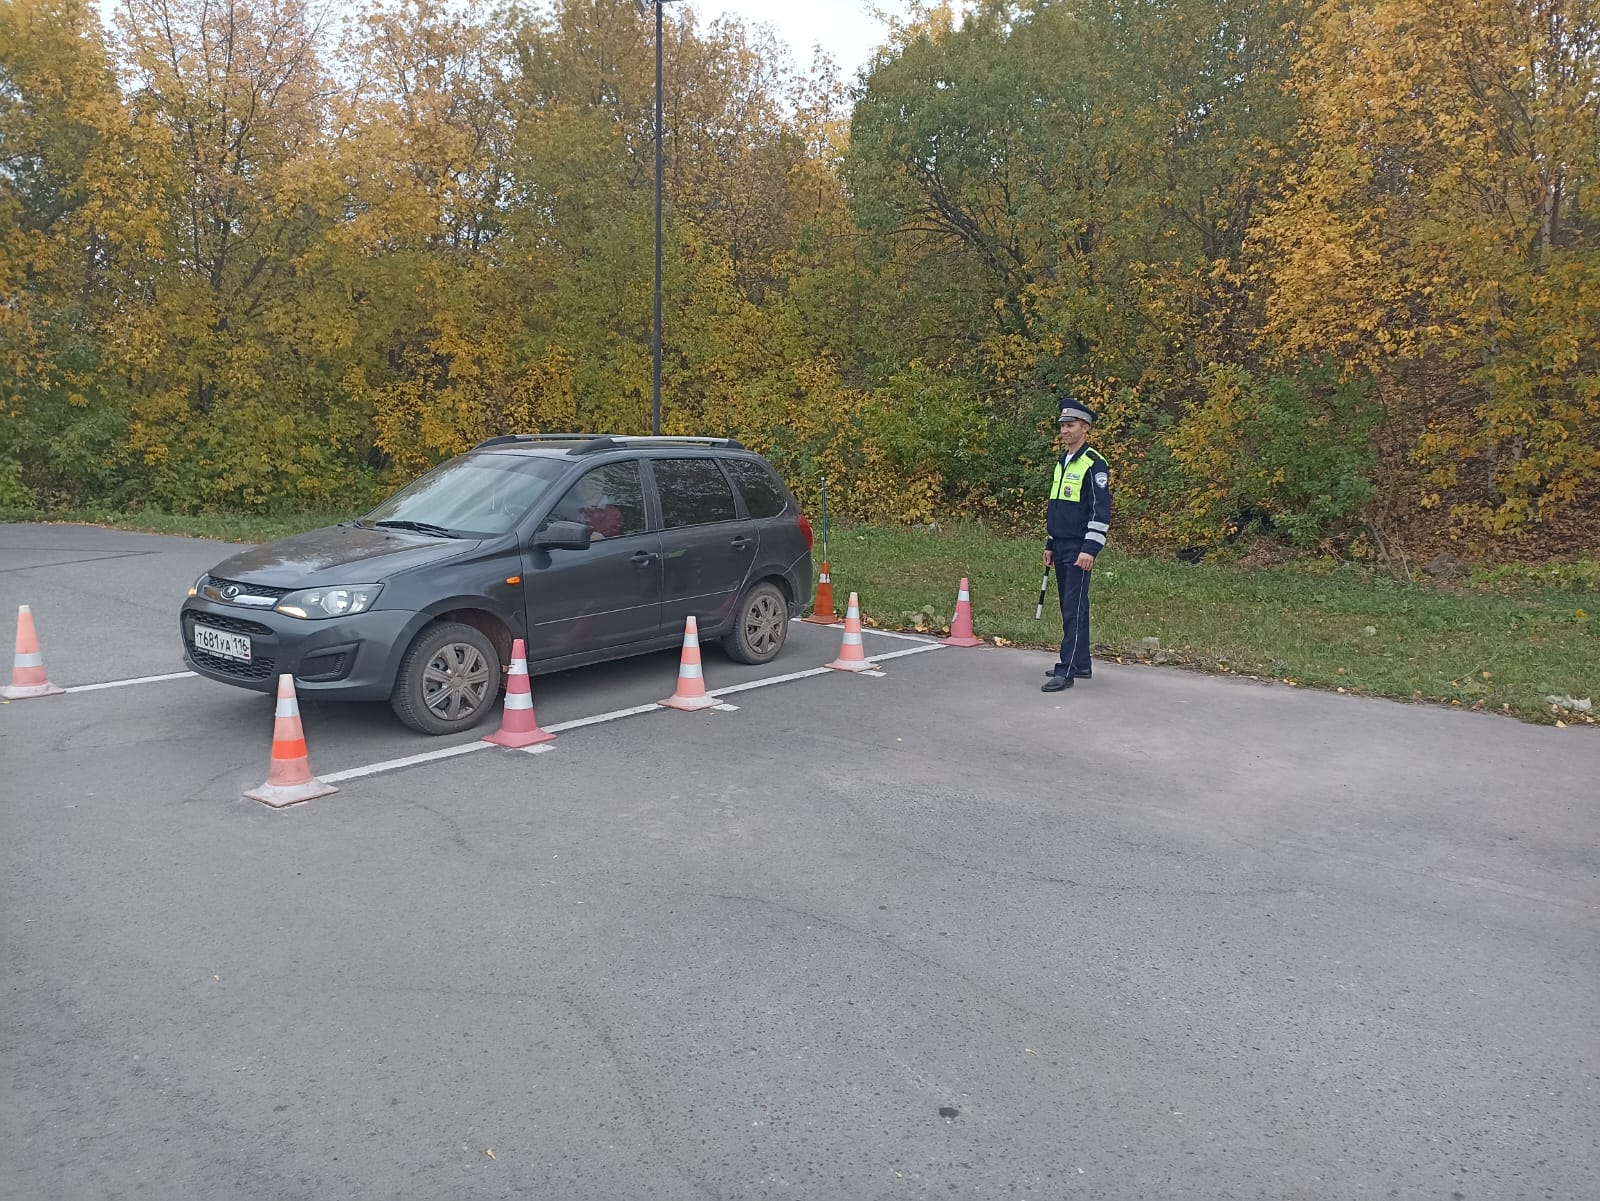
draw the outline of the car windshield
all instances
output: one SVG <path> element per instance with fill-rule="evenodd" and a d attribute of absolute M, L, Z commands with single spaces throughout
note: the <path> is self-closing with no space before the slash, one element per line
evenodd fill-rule
<path fill-rule="evenodd" d="M 359 523 L 365 526 L 379 524 L 442 536 L 486 537 L 505 533 L 570 470 L 570 463 L 553 459 L 501 454 L 476 454 L 447 461 L 394 494 L 364 516 Z"/>

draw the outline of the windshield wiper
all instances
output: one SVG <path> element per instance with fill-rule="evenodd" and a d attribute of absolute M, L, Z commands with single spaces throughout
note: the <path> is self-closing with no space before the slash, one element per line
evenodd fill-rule
<path fill-rule="evenodd" d="M 440 537 L 455 538 L 461 536 L 453 531 L 444 527 L 429 523 L 410 520 L 399 519 L 397 520 L 381 520 L 373 523 L 376 527 L 395 528 L 404 529 Z"/>

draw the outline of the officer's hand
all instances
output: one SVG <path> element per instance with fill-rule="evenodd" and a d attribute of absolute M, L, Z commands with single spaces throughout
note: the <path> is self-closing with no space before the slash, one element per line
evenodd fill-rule
<path fill-rule="evenodd" d="M 1044 566 L 1048 567 L 1052 565 L 1053 560 L 1051 551 L 1047 547 L 1043 553 L 1043 562 Z"/>
<path fill-rule="evenodd" d="M 1087 553 L 1081 553 L 1077 556 L 1076 565 L 1079 569 L 1086 571 L 1091 571 L 1094 565 L 1094 556 Z"/>

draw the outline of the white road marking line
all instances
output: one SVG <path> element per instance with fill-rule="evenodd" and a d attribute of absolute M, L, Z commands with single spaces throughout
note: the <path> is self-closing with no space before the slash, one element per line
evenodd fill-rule
<path fill-rule="evenodd" d="M 863 625 L 862 634 L 873 634 L 885 637 L 917 642 L 932 645 L 944 645 L 938 640 L 921 635 L 885 630 Z M 805 622 L 804 618 L 797 617 L 791 619 L 791 624 Z M 837 624 L 842 626 L 844 620 L 842 616 Z"/>
<path fill-rule="evenodd" d="M 78 693 L 175 679 L 197 677 L 197 673 L 189 671 L 127 679 L 86 685 L 67 687 L 63 691 L 67 693 Z"/>
<path fill-rule="evenodd" d="M 319 776 L 327 784 L 371 775 L 462 755 L 494 745 L 480 740 L 475 742 Z M 662 710 L 658 704 L 651 703 L 542 727 L 553 734 Z M 824 666 L 710 690 L 707 695 L 717 697 L 816 676 L 836 674 Z M 931 642 L 903 650 L 873 657 L 877 659 L 890 659 L 944 649 L 941 643 Z M 538 754 L 554 749 L 549 743 L 522 748 L 527 753 Z M 738 706 L 724 705 L 720 708 L 736 710 Z"/>
<path fill-rule="evenodd" d="M 879 662 L 932 651 L 947 649 L 940 642 L 933 642 L 920 645 L 916 647 L 900 651 L 871 655 L 870 659 L 875 662 Z"/>
<path fill-rule="evenodd" d="M 367 776 L 391 770 L 462 755 L 480 750 L 496 744 L 479 741 L 451 747 L 319 776 L 324 783 L 330 783 Z"/>
<path fill-rule="evenodd" d="M 619 710 L 548 726 L 543 728 L 550 733 L 559 733 L 564 731 L 602 723 L 649 712 L 659 711 L 660 707 L 656 702 Z"/>
<path fill-rule="evenodd" d="M 871 627 L 863 627 L 862 634 L 873 634 L 884 637 L 921 643 L 932 646 L 939 646 L 944 645 L 939 640 L 920 635 L 878 629 Z"/>
<path fill-rule="evenodd" d="M 718 697 L 772 685 L 830 673 L 828 668 L 821 667 L 724 687 L 716 689 L 708 690 L 708 695 Z"/>

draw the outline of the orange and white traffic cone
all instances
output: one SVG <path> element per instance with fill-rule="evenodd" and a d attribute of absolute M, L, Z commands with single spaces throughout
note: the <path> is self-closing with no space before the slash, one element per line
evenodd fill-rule
<path fill-rule="evenodd" d="M 862 628 L 857 594 L 852 592 L 849 597 L 842 644 L 838 658 L 825 665 L 830 669 L 855 672 L 874 670 L 877 666 L 865 658 L 862 640 Z"/>
<path fill-rule="evenodd" d="M 833 595 L 828 563 L 824 560 L 821 567 L 812 614 L 802 620 L 809 623 L 828 625 L 837 625 L 840 620 L 833 607 Z"/>
<path fill-rule="evenodd" d="M 279 676 L 273 740 L 268 780 L 258 788 L 247 791 L 242 795 L 273 807 L 284 807 L 335 793 L 339 790 L 312 776 L 292 675 L 286 673 Z"/>
<path fill-rule="evenodd" d="M 719 704 L 717 698 L 708 696 L 705 690 L 696 618 L 690 614 L 687 618 L 676 691 L 673 696 L 659 702 L 661 706 L 687 711 L 696 711 L 712 708 Z"/>
<path fill-rule="evenodd" d="M 510 748 L 518 749 L 553 740 L 557 736 L 543 730 L 538 726 L 533 707 L 524 640 L 516 639 L 513 643 L 507 683 L 502 725 L 495 734 L 486 736 L 481 740 Z"/>
<path fill-rule="evenodd" d="M 64 689 L 50 684 L 43 664 L 42 655 L 30 608 L 24 604 L 19 606 L 13 673 L 11 684 L 0 689 L 0 698 L 11 700 L 32 698 L 63 693 Z"/>
<path fill-rule="evenodd" d="M 983 645 L 983 640 L 974 636 L 972 620 L 968 578 L 961 578 L 955 612 L 952 622 L 950 636 L 940 641 L 942 645 L 960 647 L 971 647 Z"/>

